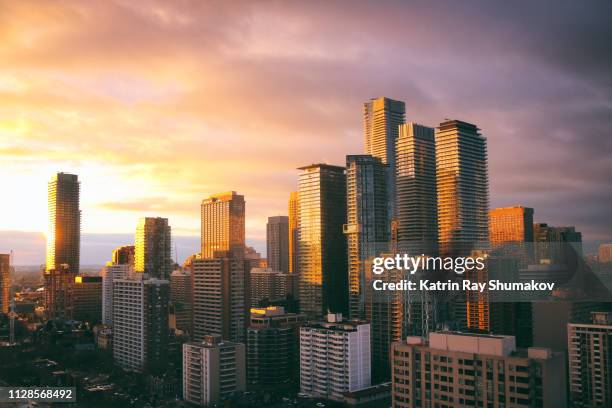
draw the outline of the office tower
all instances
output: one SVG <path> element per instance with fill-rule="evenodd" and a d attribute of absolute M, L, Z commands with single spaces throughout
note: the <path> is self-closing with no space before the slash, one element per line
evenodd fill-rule
<path fill-rule="evenodd" d="M 130 245 L 128 246 L 120 246 L 113 250 L 112 257 L 112 263 L 116 265 L 126 264 L 134 268 L 135 258 L 135 246 Z"/>
<path fill-rule="evenodd" d="M 383 97 L 372 99 L 364 104 L 364 125 L 365 153 L 381 159 L 382 163 L 388 165 L 386 169 L 387 187 L 387 198 L 389 225 L 395 216 L 395 194 L 396 190 L 395 185 L 396 159 L 396 141 L 399 135 L 399 126 L 405 123 L 405 103 L 401 101 L 397 101 Z"/>
<path fill-rule="evenodd" d="M 192 333 L 192 305 L 193 291 L 191 274 L 189 270 L 176 270 L 172 272 L 170 280 L 170 293 L 173 313 L 175 321 L 175 327 L 184 332 Z"/>
<path fill-rule="evenodd" d="M 519 206 L 497 208 L 489 210 L 489 239 L 493 247 L 502 244 L 517 242 L 522 243 L 534 241 L 533 216 L 534 212 L 532 208 Z"/>
<path fill-rule="evenodd" d="M 526 350 L 517 350 L 513 336 L 482 335 L 453 332 L 430 333 L 428 341 L 420 337 L 408 337 L 406 341 L 392 344 L 392 403 L 394 408 L 406 408 L 432 406 L 458 407 L 471 406 L 498 407 L 526 407 L 561 408 L 566 406 L 566 377 L 565 357 L 562 353 L 543 348 L 530 348 Z"/>
<path fill-rule="evenodd" d="M 612 261 L 612 243 L 609 243 L 605 244 L 600 244 L 598 248 L 598 262 L 603 263 L 611 263 Z"/>
<path fill-rule="evenodd" d="M 169 285 L 168 280 L 147 279 L 141 274 L 137 274 L 127 279 L 118 279 L 113 282 L 113 357 L 116 364 L 129 371 L 160 373 L 165 367 L 168 343 L 168 319 Z"/>
<path fill-rule="evenodd" d="M 203 258 L 213 258 L 216 251 L 229 251 L 232 257 L 239 259 L 244 258 L 245 246 L 245 203 L 244 196 L 238 194 L 233 191 L 214 195 L 202 201 L 201 208 L 201 254 Z"/>
<path fill-rule="evenodd" d="M 113 293 L 114 289 L 113 282 L 120 279 L 126 279 L 132 270 L 129 264 L 118 264 L 108 263 L 102 270 L 101 274 L 102 278 L 102 323 L 109 326 L 113 326 Z"/>
<path fill-rule="evenodd" d="M 192 342 L 183 344 L 183 397 L 185 401 L 202 406 L 210 406 L 230 397 L 236 393 L 246 391 L 245 345 L 222 340 L 220 336 L 205 336 L 201 342 Z"/>
<path fill-rule="evenodd" d="M 343 401 L 343 393 L 362 389 L 371 386 L 370 357 L 370 327 L 369 323 L 354 320 L 343 322 L 341 314 L 333 314 L 329 313 L 326 321 L 311 323 L 300 327 L 300 389 L 302 393 L 315 397 L 339 401 Z"/>
<path fill-rule="evenodd" d="M 278 389 L 279 387 L 287 388 L 297 383 L 299 376 L 299 327 L 306 323 L 306 316 L 302 314 L 286 313 L 283 307 L 271 307 L 263 308 L 252 308 L 249 328 L 247 330 L 247 380 L 250 387 L 259 390 L 263 389 L 268 390 Z"/>
<path fill-rule="evenodd" d="M 0 313 L 9 314 L 10 294 L 10 254 L 0 254 Z"/>
<path fill-rule="evenodd" d="M 365 292 L 367 283 L 365 277 L 364 264 L 365 260 L 387 250 L 388 238 L 388 224 L 386 194 L 385 166 L 379 158 L 368 155 L 349 155 L 346 159 L 347 223 L 344 227 L 348 246 L 348 261 L 349 275 L 348 279 L 349 295 L 349 314 L 352 319 L 365 319 Z"/>
<path fill-rule="evenodd" d="M 48 200 L 49 222 L 47 234 L 46 262 L 44 278 L 45 282 L 45 304 L 47 315 L 52 318 L 69 318 L 71 314 L 70 307 L 70 287 L 79 271 L 80 243 L 80 228 L 81 214 L 79 203 L 80 184 L 77 175 L 63 173 L 56 173 L 48 184 Z"/>
<path fill-rule="evenodd" d="M 343 233 L 343 225 L 346 221 L 346 178 L 343 167 L 321 164 L 314 164 L 300 168 L 302 172 L 299 176 L 299 204 L 300 210 L 298 222 L 299 236 L 298 241 L 300 288 L 299 292 L 300 306 L 302 312 L 312 316 L 321 316 L 329 311 L 347 314 L 348 304 L 348 272 L 346 238 Z"/>
<path fill-rule="evenodd" d="M 475 125 L 456 120 L 448 120 L 440 124 L 436 132 L 435 140 L 436 148 L 436 167 L 438 206 L 438 223 L 440 252 L 444 255 L 468 255 L 472 249 L 479 247 L 489 239 L 488 224 L 488 213 L 489 207 L 486 140 Z"/>
<path fill-rule="evenodd" d="M 79 321 L 84 321 L 94 325 L 100 322 L 102 318 L 102 286 L 103 284 L 101 276 L 76 276 L 74 282 L 72 289 L 72 303 L 73 319 Z"/>
<path fill-rule="evenodd" d="M 269 268 L 252 268 L 250 274 L 250 302 L 251 307 L 258 307 L 263 300 L 268 301 L 281 300 L 285 299 L 289 296 L 293 296 L 297 287 L 297 276 L 294 274 L 289 274 L 273 270 Z"/>
<path fill-rule="evenodd" d="M 612 312 L 593 312 L 591 323 L 585 324 L 569 323 L 568 328 L 569 377 L 571 407 L 604 407 L 612 405 Z"/>
<path fill-rule="evenodd" d="M 190 272 L 193 280 L 193 336 L 194 340 L 200 340 L 206 335 L 219 335 L 225 340 L 239 342 L 243 342 L 245 333 L 247 306 L 245 302 L 245 270 L 243 261 L 225 256 L 218 252 L 216 258 L 199 258 L 193 259 Z"/>
<path fill-rule="evenodd" d="M 399 251 L 416 255 L 424 254 L 433 256 L 437 254 L 438 248 L 438 223 L 436 183 L 436 153 L 434 129 L 414 123 L 409 123 L 399 126 L 399 136 L 396 143 L 396 208 L 397 230 L 397 243 Z"/>
<path fill-rule="evenodd" d="M 299 192 L 291 192 L 288 205 L 288 219 L 289 241 L 288 245 L 289 249 L 289 273 L 299 273 L 298 268 L 298 229 L 299 207 Z"/>
<path fill-rule="evenodd" d="M 169 279 L 172 269 L 171 246 L 171 228 L 168 223 L 168 219 L 159 217 L 155 218 L 149 217 L 139 219 L 137 227 L 135 239 L 135 258 L 134 271 L 140 273 L 144 273 L 149 277 L 165 280 Z"/>
<path fill-rule="evenodd" d="M 268 218 L 267 229 L 267 263 L 269 268 L 283 272 L 288 273 L 289 269 L 289 235 L 288 216 L 275 216 Z"/>
<path fill-rule="evenodd" d="M 544 223 L 535 223 L 534 228 L 535 254 L 536 262 L 543 262 L 553 264 L 571 264 L 575 263 L 578 257 L 582 256 L 582 236 L 581 232 L 576 231 L 574 226 L 560 227 L 554 227 Z"/>

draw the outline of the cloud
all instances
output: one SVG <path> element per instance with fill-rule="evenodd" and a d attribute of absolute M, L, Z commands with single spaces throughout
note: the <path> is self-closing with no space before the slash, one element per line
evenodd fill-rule
<path fill-rule="evenodd" d="M 119 1 L 87 3 L 68 1 L 46 3 L 23 1 L 0 5 L 0 154 L 2 179 L 26 176 L 44 191 L 49 172 L 69 168 L 82 175 L 85 232 L 132 232 L 137 218 L 148 214 L 168 217 L 176 231 L 198 231 L 200 200 L 214 193 L 233 189 L 246 196 L 249 238 L 263 240 L 266 216 L 286 213 L 288 193 L 296 188 L 297 166 L 313 162 L 343 163 L 345 154 L 362 152 L 361 103 L 381 94 L 406 101 L 408 119 L 433 126 L 446 116 L 475 122 L 488 139 L 492 205 L 522 204 L 535 206 L 538 219 L 560 224 L 575 223 L 587 239 L 612 239 L 609 214 L 612 141 L 612 53 L 607 40 L 612 37 L 612 6 L 604 1 L 584 5 L 567 1 L 509 4 L 493 2 L 384 2 L 295 3 Z M 2 212 L 15 212 L 19 206 L 0 202 Z"/>

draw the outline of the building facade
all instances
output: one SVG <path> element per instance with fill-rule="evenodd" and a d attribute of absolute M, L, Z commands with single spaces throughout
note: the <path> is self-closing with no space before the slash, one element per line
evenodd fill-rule
<path fill-rule="evenodd" d="M 135 263 L 135 246 L 131 245 L 126 246 L 120 246 L 113 250 L 112 257 L 112 263 L 118 265 L 126 264 L 133 268 Z"/>
<path fill-rule="evenodd" d="M 356 391 L 371 386 L 370 339 L 370 324 L 360 321 L 342 321 L 342 314 L 328 314 L 326 321 L 304 325 L 300 329 L 300 389 L 302 393 L 311 396 L 339 401 L 343 401 L 343 393 Z"/>
<path fill-rule="evenodd" d="M 72 289 L 72 301 L 73 319 L 75 320 L 88 322 L 93 325 L 101 322 L 102 318 L 102 289 L 103 284 L 101 276 L 76 276 L 74 282 Z"/>
<path fill-rule="evenodd" d="M 172 308 L 172 313 L 174 316 L 175 322 L 175 327 L 183 332 L 192 333 L 192 304 L 193 294 L 192 277 L 189 270 L 176 270 L 172 272 L 170 280 L 170 293 Z"/>
<path fill-rule="evenodd" d="M 260 302 L 265 300 L 270 301 L 287 299 L 290 295 L 293 297 L 297 288 L 297 276 L 294 274 L 289 274 L 281 272 L 268 268 L 252 268 L 249 274 L 250 278 L 250 303 L 251 307 L 256 307 L 260 306 Z"/>
<path fill-rule="evenodd" d="M 288 204 L 288 219 L 289 241 L 288 245 L 289 249 L 289 273 L 298 274 L 298 228 L 299 206 L 299 192 L 291 192 Z"/>
<path fill-rule="evenodd" d="M 524 352 L 517 352 L 514 337 L 447 332 L 431 333 L 427 342 L 421 337 L 410 337 L 405 341 L 392 344 L 392 403 L 394 408 L 406 408 L 432 406 L 447 407 L 461 406 L 562 408 L 567 406 L 565 357 L 562 353 L 540 348 L 531 348 Z"/>
<path fill-rule="evenodd" d="M 247 311 L 245 292 L 245 274 L 244 261 L 228 257 L 223 257 L 217 252 L 217 258 L 196 258 L 192 260 L 191 269 L 191 274 L 193 282 L 193 302 L 192 306 L 193 320 L 193 338 L 198 341 L 203 339 L 205 335 L 220 335 L 224 340 L 244 343 Z"/>
<path fill-rule="evenodd" d="M 387 167 L 379 158 L 368 155 L 352 155 L 346 157 L 346 210 L 347 220 L 344 230 L 347 239 L 348 251 L 348 260 L 349 316 L 353 319 L 365 319 L 365 297 L 366 285 L 365 260 L 387 250 L 389 238 L 387 210 L 387 183 L 385 173 Z"/>
<path fill-rule="evenodd" d="M 298 244 L 300 285 L 299 294 L 301 311 L 312 316 L 322 316 L 329 311 L 347 314 L 348 304 L 348 273 L 346 238 L 343 232 L 343 226 L 346 222 L 346 179 L 344 167 L 321 164 L 315 164 L 299 168 L 303 171 L 299 176 L 299 206 L 300 210 L 298 226 L 299 232 Z"/>
<path fill-rule="evenodd" d="M 266 232 L 267 254 L 267 263 L 269 268 L 286 273 L 289 271 L 289 225 L 288 216 L 275 216 L 268 218 Z"/>
<path fill-rule="evenodd" d="M 239 259 L 244 258 L 245 248 L 245 203 L 244 196 L 238 194 L 234 191 L 213 195 L 202 201 L 201 208 L 201 256 L 204 258 L 213 258 L 218 251 L 227 252 L 229 251 L 232 257 Z"/>
<path fill-rule="evenodd" d="M 10 296 L 10 263 L 11 259 L 10 254 L 0 254 L 0 313 L 9 314 Z"/>
<path fill-rule="evenodd" d="M 572 407 L 606 407 L 612 405 L 612 312 L 593 312 L 592 317 L 592 322 L 585 324 L 572 323 L 568 324 L 569 381 L 569 390 Z"/>
<path fill-rule="evenodd" d="M 246 391 L 245 345 L 222 340 L 220 336 L 205 336 L 201 342 L 192 342 L 183 344 L 183 397 L 185 401 L 201 406 L 209 406 L 214 403 L 218 403 L 238 392 Z"/>
<path fill-rule="evenodd" d="M 109 326 L 113 326 L 113 301 L 114 281 L 127 278 L 132 270 L 129 264 L 117 264 L 109 263 L 103 268 L 101 273 L 102 277 L 102 323 Z"/>
<path fill-rule="evenodd" d="M 388 218 L 390 227 L 391 221 L 395 216 L 395 197 L 396 141 L 399 135 L 399 126 L 405 123 L 405 103 L 384 97 L 374 98 L 364 104 L 364 135 L 365 153 L 381 159 L 382 163 L 386 165 L 387 192 Z"/>
<path fill-rule="evenodd" d="M 171 229 L 166 218 L 158 218 L 146 217 L 139 220 L 137 227 L 135 239 L 135 258 L 134 271 L 138 273 L 144 273 L 149 277 L 165 280 L 169 280 L 172 269 L 171 244 Z"/>
<path fill-rule="evenodd" d="M 56 173 L 48 184 L 48 204 L 49 222 L 47 234 L 46 257 L 46 263 L 44 276 L 45 284 L 45 307 L 49 318 L 71 318 L 71 287 L 75 277 L 79 273 L 80 255 L 81 213 L 80 208 L 80 183 L 77 175 L 65 173 Z"/>

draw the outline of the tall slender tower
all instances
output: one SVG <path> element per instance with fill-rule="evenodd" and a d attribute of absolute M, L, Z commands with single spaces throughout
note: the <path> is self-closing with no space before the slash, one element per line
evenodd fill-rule
<path fill-rule="evenodd" d="M 311 316 L 321 316 L 329 311 L 346 314 L 348 307 L 348 275 L 346 239 L 343 233 L 343 225 L 346 221 L 346 183 L 345 168 L 324 164 L 313 164 L 299 169 L 303 171 L 299 177 L 299 249 L 299 262 L 300 284 L 299 294 L 301 311 Z"/>
<path fill-rule="evenodd" d="M 245 203 L 244 196 L 238 194 L 233 191 L 213 195 L 202 201 L 201 208 L 201 254 L 203 258 L 213 258 L 216 251 L 229 251 L 232 258 L 243 259 L 245 252 Z"/>
<path fill-rule="evenodd" d="M 168 224 L 168 219 L 159 217 L 155 218 L 149 217 L 139 219 L 136 232 L 135 241 L 134 271 L 140 273 L 146 273 L 148 277 L 168 280 L 172 271 L 171 246 L 171 228 Z"/>
<path fill-rule="evenodd" d="M 399 125 L 405 123 L 405 102 L 383 97 L 372 99 L 364 104 L 364 129 L 365 153 L 380 158 L 383 164 L 387 164 L 387 197 L 389 225 L 391 220 L 395 217 L 395 193 L 396 141 L 399 135 Z"/>
<path fill-rule="evenodd" d="M 276 271 L 279 271 L 287 273 L 289 269 L 289 241 L 288 216 L 274 216 L 268 218 L 267 229 L 267 257 L 268 267 Z"/>
<path fill-rule="evenodd" d="M 9 304 L 10 302 L 9 297 L 10 279 L 9 281 L 10 267 L 10 254 L 0 254 L 0 313 L 9 314 Z"/>
<path fill-rule="evenodd" d="M 436 159 L 439 237 L 440 252 L 445 255 L 467 255 L 481 243 L 487 242 L 489 238 L 488 227 L 488 213 L 489 207 L 487 157 L 486 140 L 475 125 L 457 120 L 447 120 L 439 125 L 436 134 Z"/>
<path fill-rule="evenodd" d="M 351 319 L 365 319 L 365 287 L 367 283 L 364 268 L 364 263 L 368 258 L 373 257 L 387 250 L 388 232 L 387 202 L 385 173 L 386 167 L 379 158 L 368 155 L 350 155 L 346 157 L 347 199 L 347 223 L 343 229 L 347 237 L 349 270 L 349 313 Z"/>
<path fill-rule="evenodd" d="M 414 123 L 409 123 L 400 126 L 400 133 L 396 146 L 396 214 L 398 223 L 397 232 L 398 245 L 400 251 L 417 255 L 424 254 L 433 256 L 437 254 L 438 246 L 438 233 L 436 179 L 436 158 L 434 129 Z"/>
<path fill-rule="evenodd" d="M 79 205 L 80 185 L 77 175 L 62 173 L 56 173 L 48 184 L 48 199 L 49 221 L 47 236 L 47 243 L 45 275 L 45 305 L 49 317 L 70 317 L 70 289 L 75 277 L 79 273 L 80 250 L 80 231 L 81 213 Z"/>
<path fill-rule="evenodd" d="M 299 192 L 291 192 L 288 205 L 288 211 L 289 217 L 288 221 L 289 237 L 289 273 L 298 273 L 298 227 L 299 205 Z"/>

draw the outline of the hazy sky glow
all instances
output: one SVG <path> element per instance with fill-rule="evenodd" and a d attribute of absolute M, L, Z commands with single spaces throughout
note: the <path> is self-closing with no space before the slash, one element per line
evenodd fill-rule
<path fill-rule="evenodd" d="M 247 199 L 247 239 L 262 249 L 266 216 L 286 213 L 288 193 L 296 188 L 296 167 L 313 162 L 344 163 L 344 155 L 363 152 L 361 103 L 369 98 L 382 95 L 405 100 L 408 120 L 434 126 L 446 117 L 475 122 L 488 139 L 492 206 L 521 204 L 534 207 L 536 220 L 557 225 L 576 225 L 587 240 L 612 240 L 612 162 L 612 3 L 606 1 L 583 3 L 566 1 L 502 3 L 496 2 L 281 2 L 157 2 L 7 1 L 0 4 L 0 173 L 2 184 L 0 212 L 0 253 L 12 248 L 22 254 L 20 263 L 38 263 L 45 257 L 25 237 L 8 231 L 42 232 L 47 228 L 46 182 L 55 171 L 77 172 L 82 182 L 83 232 L 96 235 L 133 233 L 138 218 L 147 215 L 168 217 L 176 235 L 199 235 L 199 202 L 210 194 L 234 189 Z M 111 256 L 104 250 L 84 256 L 83 263 L 96 263 Z"/>

